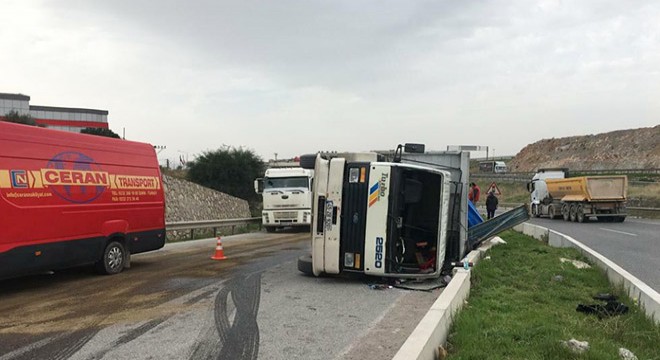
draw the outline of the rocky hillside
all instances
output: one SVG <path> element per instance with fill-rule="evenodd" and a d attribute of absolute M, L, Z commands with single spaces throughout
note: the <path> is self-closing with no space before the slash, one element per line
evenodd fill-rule
<path fill-rule="evenodd" d="M 561 138 L 545 139 L 529 145 L 522 149 L 508 165 L 510 171 L 515 172 L 534 171 L 541 168 L 566 167 L 573 170 L 640 169 L 651 168 L 660 168 L 660 125 L 654 127 L 615 131 L 602 134 Z"/>

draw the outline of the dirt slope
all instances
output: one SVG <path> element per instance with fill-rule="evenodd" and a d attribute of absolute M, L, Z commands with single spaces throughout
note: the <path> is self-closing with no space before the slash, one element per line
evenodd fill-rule
<path fill-rule="evenodd" d="M 638 169 L 660 168 L 660 125 L 650 128 L 645 128 L 622 130 L 593 135 L 545 139 L 529 145 L 522 149 L 508 165 L 511 172 L 534 171 L 539 168 L 564 167 L 575 170 Z"/>

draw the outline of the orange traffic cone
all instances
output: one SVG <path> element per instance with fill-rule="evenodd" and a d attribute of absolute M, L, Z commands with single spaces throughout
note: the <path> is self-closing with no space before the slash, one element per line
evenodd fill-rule
<path fill-rule="evenodd" d="M 211 258 L 211 259 L 216 260 L 222 260 L 227 259 L 225 255 L 224 254 L 223 248 L 221 240 L 221 237 L 217 237 L 217 246 L 216 246 L 214 255 Z"/>

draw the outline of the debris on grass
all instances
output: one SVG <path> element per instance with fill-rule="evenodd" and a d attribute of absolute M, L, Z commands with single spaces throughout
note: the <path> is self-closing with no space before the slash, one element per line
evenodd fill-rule
<path fill-rule="evenodd" d="M 491 238 L 490 243 L 495 245 L 498 244 L 506 244 L 508 243 L 499 237 L 496 237 L 492 239 Z"/>
<path fill-rule="evenodd" d="M 581 341 L 574 339 L 569 339 L 571 340 L 561 342 L 563 346 L 564 346 L 573 352 L 577 354 L 581 354 L 588 350 L 589 350 L 589 343 L 585 341 Z"/>
<path fill-rule="evenodd" d="M 553 277 L 553 281 L 560 282 L 562 282 L 564 279 L 565 278 L 561 275 L 557 275 Z"/>
<path fill-rule="evenodd" d="M 619 357 L 623 360 L 638 360 L 637 356 L 634 355 L 630 350 L 623 348 L 619 348 Z"/>
<path fill-rule="evenodd" d="M 576 268 L 581 269 L 590 268 L 592 267 L 588 264 L 584 262 L 577 260 L 573 260 L 564 258 L 560 258 L 560 261 L 563 263 L 569 262 L 573 264 Z"/>
<path fill-rule="evenodd" d="M 491 256 L 487 256 L 483 259 L 486 260 L 490 260 L 491 258 Z"/>

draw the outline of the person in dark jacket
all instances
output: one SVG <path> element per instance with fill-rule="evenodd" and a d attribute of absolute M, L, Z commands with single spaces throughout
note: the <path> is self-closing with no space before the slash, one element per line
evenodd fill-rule
<path fill-rule="evenodd" d="M 494 191 L 490 191 L 488 195 L 486 200 L 487 218 L 488 220 L 493 218 L 495 216 L 495 212 L 498 206 L 498 199 L 495 195 Z"/>

